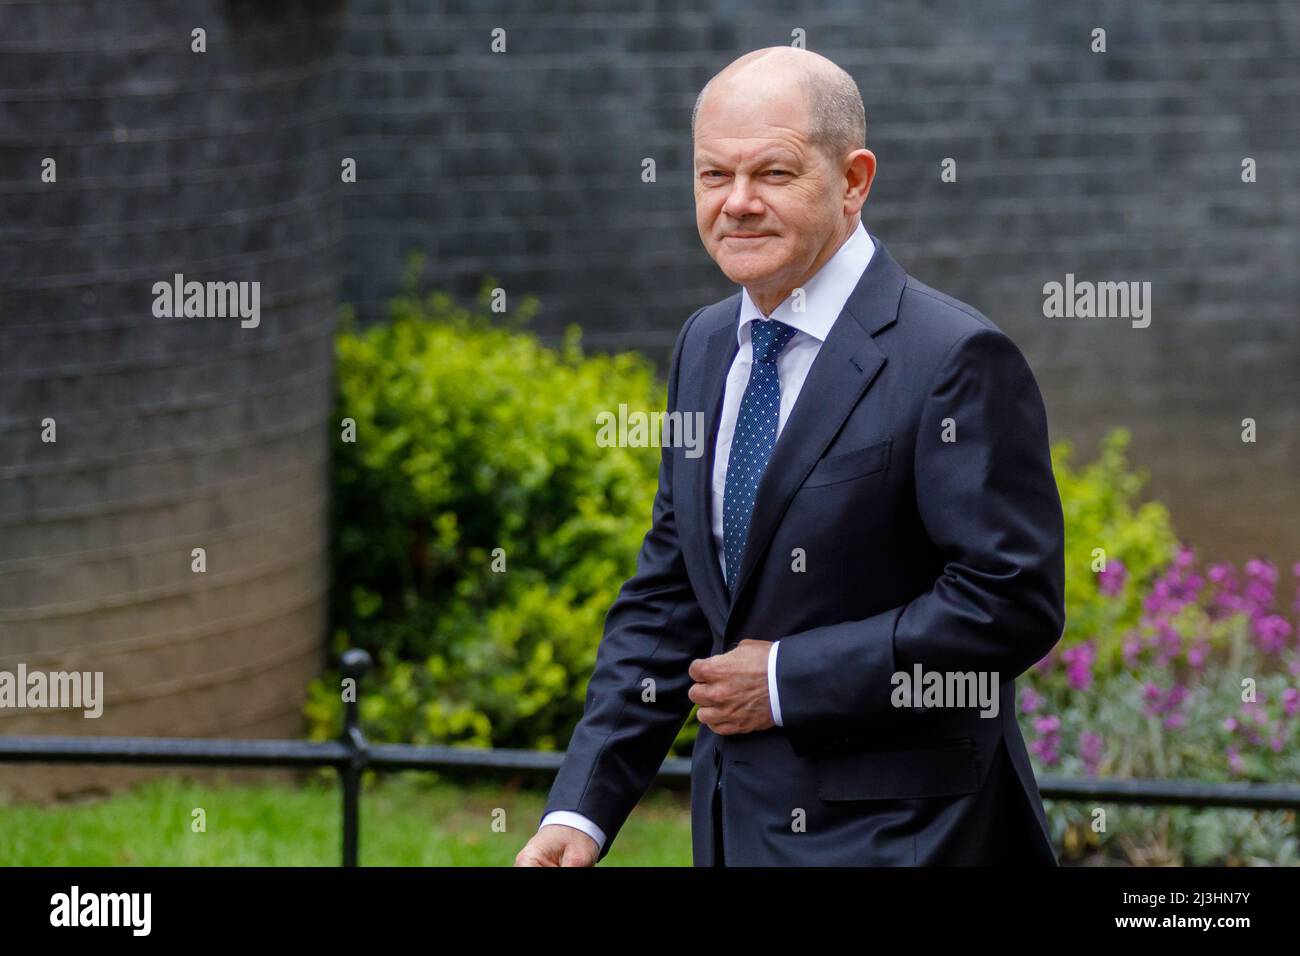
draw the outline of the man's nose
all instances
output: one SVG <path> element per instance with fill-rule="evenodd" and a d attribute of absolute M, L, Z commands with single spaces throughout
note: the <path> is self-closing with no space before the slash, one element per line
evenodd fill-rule
<path fill-rule="evenodd" d="M 732 218 L 739 220 L 762 212 L 762 205 L 755 188 L 747 178 L 735 177 L 723 207 L 722 211 Z"/>

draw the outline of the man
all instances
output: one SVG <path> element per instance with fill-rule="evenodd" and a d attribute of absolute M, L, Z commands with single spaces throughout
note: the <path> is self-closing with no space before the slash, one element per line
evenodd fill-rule
<path fill-rule="evenodd" d="M 744 55 L 713 78 L 700 95 L 693 120 L 697 225 L 705 248 L 741 292 L 692 314 L 677 339 L 669 370 L 669 411 L 703 412 L 712 455 L 689 457 L 681 447 L 664 447 L 653 517 L 636 568 L 609 612 L 585 704 L 537 832 L 516 857 L 516 865 L 590 865 L 601 859 L 654 776 L 694 703 L 701 723 L 691 760 L 693 857 L 696 865 L 880 865 L 1054 863 L 1045 817 L 1015 715 L 1013 679 L 1054 647 L 1064 626 L 1063 515 L 1051 467 L 1045 411 L 1037 385 L 1019 349 L 983 314 L 910 278 L 859 221 L 877 164 L 865 143 L 865 116 L 859 92 L 848 74 L 817 53 L 779 46 Z M 940 676 L 940 694 L 907 683 L 932 671 Z M 951 692 L 986 681 L 991 701 Z"/>

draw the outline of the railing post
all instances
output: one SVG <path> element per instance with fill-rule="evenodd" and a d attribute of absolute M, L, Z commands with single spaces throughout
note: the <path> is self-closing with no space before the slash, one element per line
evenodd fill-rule
<path fill-rule="evenodd" d="M 342 789 L 342 811 L 343 867 L 358 867 L 359 831 L 359 807 L 362 773 L 369 760 L 369 748 L 359 725 L 358 707 L 361 679 L 371 666 L 371 657 L 362 649 L 351 649 L 342 654 L 342 675 L 354 681 L 354 692 L 349 700 L 345 700 L 344 724 L 341 739 L 350 752 L 350 758 L 340 769 Z"/>

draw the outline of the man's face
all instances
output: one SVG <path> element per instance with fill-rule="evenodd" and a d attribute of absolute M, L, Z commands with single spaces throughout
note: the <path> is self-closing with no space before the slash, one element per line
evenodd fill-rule
<path fill-rule="evenodd" d="M 820 152 L 808 142 L 805 99 L 797 84 L 748 80 L 742 84 L 710 90 L 697 116 L 694 148 L 695 166 L 694 189 L 698 231 L 706 249 L 730 280 L 769 300 L 768 313 L 809 275 L 815 260 L 844 224 L 844 180 Z"/>

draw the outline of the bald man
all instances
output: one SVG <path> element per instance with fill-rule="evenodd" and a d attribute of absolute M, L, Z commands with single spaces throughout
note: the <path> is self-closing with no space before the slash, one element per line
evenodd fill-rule
<path fill-rule="evenodd" d="M 695 865 L 1056 865 L 1042 804 L 1015 715 L 1014 679 L 1053 648 L 1064 628 L 1063 515 L 1051 467 L 1045 408 L 1030 369 L 1014 342 L 980 312 L 909 277 L 860 219 L 878 162 L 865 145 L 865 113 L 856 83 L 832 61 L 806 50 L 779 47 L 755 51 L 733 62 L 704 87 L 693 113 L 695 207 L 699 238 L 738 292 L 691 315 L 677 338 L 668 374 L 668 411 L 703 415 L 710 454 L 692 457 L 680 443 L 664 442 L 651 526 L 629 579 L 609 611 L 586 701 L 537 831 L 517 856 L 516 865 L 591 865 L 603 858 L 695 705 L 701 725 L 691 758 L 692 838 Z"/>

